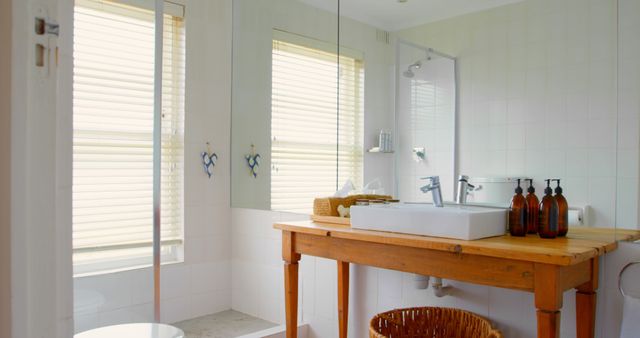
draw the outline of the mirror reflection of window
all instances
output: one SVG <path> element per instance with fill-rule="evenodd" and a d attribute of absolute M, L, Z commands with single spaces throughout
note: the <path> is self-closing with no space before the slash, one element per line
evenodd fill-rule
<path fill-rule="evenodd" d="M 342 55 L 339 61 L 336 54 L 327 50 L 322 42 L 287 33 L 276 31 L 272 50 L 272 95 L 271 136 L 272 140 L 271 205 L 273 210 L 303 213 L 311 213 L 314 198 L 321 196 L 331 196 L 342 183 L 349 179 L 357 186 L 362 186 L 363 158 L 362 144 L 363 124 L 364 69 L 362 60 Z M 339 68 L 339 84 L 335 77 Z M 335 116 L 339 104 L 341 114 Z"/>

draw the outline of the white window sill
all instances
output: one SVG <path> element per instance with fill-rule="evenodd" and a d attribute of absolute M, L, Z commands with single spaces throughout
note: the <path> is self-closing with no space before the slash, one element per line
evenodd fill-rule
<path fill-rule="evenodd" d="M 141 270 L 151 268 L 153 267 L 153 264 L 145 264 L 143 265 L 138 265 L 129 267 L 114 269 L 106 270 L 91 272 L 84 273 L 74 274 L 73 278 L 95 277 L 96 276 L 112 274 L 130 271 Z M 175 265 L 184 264 L 184 260 L 175 259 L 177 260 L 173 260 L 161 263 L 161 267 L 168 265 Z"/>

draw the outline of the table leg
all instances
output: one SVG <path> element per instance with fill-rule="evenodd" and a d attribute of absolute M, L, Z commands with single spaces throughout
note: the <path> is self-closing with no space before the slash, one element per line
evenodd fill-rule
<path fill-rule="evenodd" d="M 348 326 L 348 317 L 349 285 L 349 262 L 337 261 L 338 269 L 338 301 L 339 323 L 339 338 L 347 338 Z"/>
<path fill-rule="evenodd" d="M 598 285 L 598 260 L 595 258 L 591 260 L 591 280 L 588 282 L 576 288 L 576 322 L 577 338 L 593 338 L 595 334 L 596 296 L 596 292 Z"/>
<path fill-rule="evenodd" d="M 562 290 L 560 286 L 559 272 L 558 267 L 546 264 L 535 264 L 534 290 L 535 294 L 535 303 L 537 310 L 537 326 L 538 338 L 560 338 L 560 310 L 562 307 Z"/>
<path fill-rule="evenodd" d="M 294 252 L 294 236 L 291 232 L 283 231 L 282 250 L 283 250 L 285 290 L 285 305 L 286 327 L 286 338 L 297 338 L 298 300 L 298 275 L 300 255 Z"/>

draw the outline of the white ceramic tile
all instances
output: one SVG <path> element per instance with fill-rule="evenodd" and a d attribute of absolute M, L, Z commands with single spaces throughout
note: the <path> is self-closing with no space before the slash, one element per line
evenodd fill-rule
<path fill-rule="evenodd" d="M 616 155 L 615 151 L 611 150 L 601 149 L 589 149 L 589 173 L 590 177 L 613 177 L 616 173 Z"/>
<path fill-rule="evenodd" d="M 188 296 L 191 285 L 191 266 L 183 264 L 164 265 L 161 271 L 160 285 L 161 299 L 169 299 Z"/>
<path fill-rule="evenodd" d="M 161 322 L 166 323 L 173 323 L 191 318 L 190 297 L 186 297 L 181 297 L 168 299 L 161 301 Z"/>
<path fill-rule="evenodd" d="M 191 317 L 193 318 L 216 313 L 227 310 L 231 308 L 231 290 L 220 290 L 222 291 L 217 291 L 195 294 L 190 295 L 190 303 Z"/>
<path fill-rule="evenodd" d="M 129 276 L 125 273 L 114 273 L 95 276 L 79 278 L 75 278 L 75 286 L 76 292 L 82 290 L 88 291 L 97 297 L 100 297 L 100 304 L 97 310 L 101 312 L 113 310 L 132 305 L 132 300 L 131 289 L 129 288 L 130 282 Z"/>
<path fill-rule="evenodd" d="M 335 261 L 321 258 L 317 258 L 315 263 L 317 281 L 315 284 L 315 308 L 314 310 L 315 316 L 335 321 L 337 308 L 336 305 L 336 297 L 327 297 L 327 295 L 337 295 L 337 287 L 335 282 L 337 277 L 337 266 Z"/>
<path fill-rule="evenodd" d="M 83 315 L 74 315 L 74 329 L 75 333 L 79 333 L 98 327 L 99 325 L 98 313 L 93 314 Z"/>
<path fill-rule="evenodd" d="M 191 281 L 190 290 L 191 294 L 198 293 L 209 293 L 213 291 L 225 290 L 231 287 L 229 278 L 231 271 L 228 263 L 224 262 L 217 262 L 213 263 L 209 263 L 195 264 L 191 266 Z"/>
<path fill-rule="evenodd" d="M 130 281 L 129 287 L 131 288 L 131 304 L 135 305 L 140 304 L 149 303 L 153 301 L 153 270 L 150 268 L 145 268 L 132 271 Z"/>

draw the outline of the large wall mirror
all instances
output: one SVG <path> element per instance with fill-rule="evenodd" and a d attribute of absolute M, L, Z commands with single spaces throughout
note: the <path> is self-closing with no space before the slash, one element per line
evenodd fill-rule
<path fill-rule="evenodd" d="M 636 211 L 616 209 L 616 201 L 626 188 L 617 177 L 624 164 L 617 164 L 618 154 L 617 71 L 618 67 L 617 38 L 617 1 L 461 1 L 449 2 L 421 0 L 383 1 L 341 0 L 340 47 L 364 50 L 365 78 L 384 74 L 389 85 L 378 92 L 366 85 L 383 87 L 378 81 L 365 82 L 365 146 L 384 125 L 373 122 L 385 114 L 376 112 L 375 107 L 387 107 L 385 113 L 395 112 L 395 138 L 394 193 L 403 201 L 431 201 L 431 196 L 420 191 L 423 176 L 440 176 L 445 200 L 454 200 L 458 175 L 468 175 L 479 190 L 470 192 L 470 200 L 508 205 L 518 178 L 531 178 L 539 196 L 543 193 L 546 179 L 559 179 L 570 206 L 580 209 L 580 222 L 588 226 L 615 227 L 617 218 L 637 218 Z M 365 157 L 364 182 L 373 179 L 382 159 Z M 367 53 L 366 38 L 375 46 L 384 46 L 385 53 Z M 382 55 L 388 59 L 378 62 L 368 62 Z M 505 190 L 502 194 L 489 193 L 489 189 Z M 633 187 L 637 196 L 637 183 Z"/>
<path fill-rule="evenodd" d="M 587 226 L 614 227 L 617 219 L 637 223 L 638 214 L 633 208 L 621 209 L 620 197 L 633 195 L 637 206 L 637 169 L 620 155 L 619 118 L 618 74 L 625 72 L 618 56 L 618 0 L 593 1 L 583 0 L 541 1 L 537 0 L 453 1 L 278 0 L 262 1 L 235 0 L 234 5 L 234 59 L 232 133 L 232 206 L 237 207 L 302 212 L 310 212 L 313 197 L 328 196 L 350 179 L 358 191 L 373 181 L 377 189 L 407 202 L 431 202 L 431 196 L 420 191 L 425 176 L 440 176 L 444 200 L 455 200 L 458 175 L 467 175 L 481 188 L 471 192 L 469 200 L 483 203 L 495 185 L 504 190 L 497 204 L 508 205 L 517 178 L 531 178 L 538 194 L 542 195 L 546 179 L 560 179 L 568 203 L 582 212 L 580 221 Z M 261 154 L 257 177 L 250 172 L 246 155 Z M 381 132 L 391 133 L 392 144 L 380 144 Z"/>
<path fill-rule="evenodd" d="M 232 207 L 309 212 L 314 195 L 329 195 L 336 191 L 338 154 L 338 50 L 337 45 L 338 33 L 338 0 L 316 2 L 303 0 L 234 0 L 233 5 L 233 79 L 232 102 Z"/>

